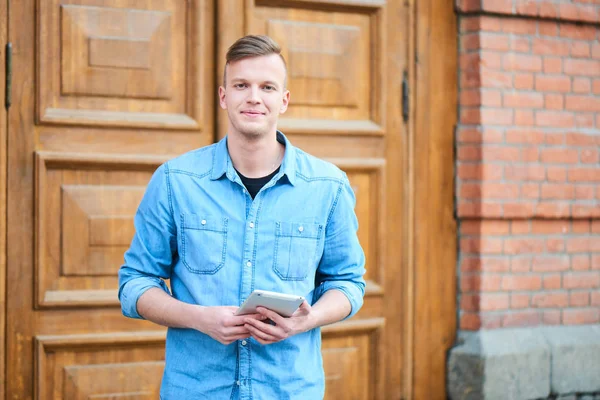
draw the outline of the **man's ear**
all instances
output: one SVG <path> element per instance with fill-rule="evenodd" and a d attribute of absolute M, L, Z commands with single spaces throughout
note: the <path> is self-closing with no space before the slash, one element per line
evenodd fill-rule
<path fill-rule="evenodd" d="M 290 99 L 290 92 L 289 90 L 285 90 L 283 96 L 282 102 L 282 106 L 280 109 L 280 114 L 281 114 L 285 113 L 288 107 Z"/>
<path fill-rule="evenodd" d="M 219 98 L 220 107 L 225 110 L 227 108 L 225 100 L 226 92 L 224 87 L 223 86 L 219 86 L 218 92 Z"/>

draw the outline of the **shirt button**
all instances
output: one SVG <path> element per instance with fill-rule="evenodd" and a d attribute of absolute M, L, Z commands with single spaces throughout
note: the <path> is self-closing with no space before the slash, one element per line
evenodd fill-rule
<path fill-rule="evenodd" d="M 240 386 L 240 381 L 238 381 L 240 380 L 236 381 L 236 385 L 239 386 Z"/>
<path fill-rule="evenodd" d="M 206 220 L 202 220 L 201 223 L 203 225 L 207 224 L 206 223 Z"/>
<path fill-rule="evenodd" d="M 248 341 L 244 340 L 240 343 L 244 346 L 246 346 L 247 342 Z"/>
<path fill-rule="evenodd" d="M 254 228 L 254 223 L 252 222 L 250 222 L 249 225 L 250 228 Z"/>
<path fill-rule="evenodd" d="M 249 260 L 246 264 L 247 267 L 251 267 L 252 265 L 252 264 Z"/>
<path fill-rule="evenodd" d="M 299 232 L 303 232 L 304 229 L 303 226 L 300 226 L 298 229 Z"/>

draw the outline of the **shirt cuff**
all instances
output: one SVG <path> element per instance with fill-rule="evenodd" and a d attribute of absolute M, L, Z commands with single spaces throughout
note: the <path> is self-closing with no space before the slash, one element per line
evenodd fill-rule
<path fill-rule="evenodd" d="M 155 287 L 161 289 L 170 295 L 169 289 L 164 281 L 158 278 L 145 277 L 131 280 L 124 285 L 120 293 L 119 297 L 121 304 L 122 314 L 127 317 L 139 319 L 145 319 L 137 312 L 137 303 L 142 294 L 151 288 Z"/>
<path fill-rule="evenodd" d="M 342 320 L 348 319 L 354 315 L 359 311 L 363 304 L 364 288 L 364 283 L 363 285 L 352 282 L 344 281 L 325 281 L 316 288 L 317 292 L 317 300 L 326 292 L 333 289 L 341 291 L 349 300 L 351 307 L 351 312 L 344 318 Z"/>

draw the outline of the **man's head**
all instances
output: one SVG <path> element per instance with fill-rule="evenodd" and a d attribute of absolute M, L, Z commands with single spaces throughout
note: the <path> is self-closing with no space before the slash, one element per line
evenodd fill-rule
<path fill-rule="evenodd" d="M 250 139 L 256 139 L 269 134 L 274 134 L 276 129 L 278 116 L 286 111 L 290 95 L 286 88 L 286 65 L 278 45 L 270 38 L 266 36 L 245 36 L 234 43 L 227 52 L 223 85 L 219 89 L 220 106 L 227 110 L 230 124 L 229 129 L 230 134 L 241 134 Z"/>

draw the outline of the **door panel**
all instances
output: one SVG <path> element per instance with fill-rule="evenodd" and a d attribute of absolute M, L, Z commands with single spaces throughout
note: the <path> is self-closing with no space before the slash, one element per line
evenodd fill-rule
<path fill-rule="evenodd" d="M 134 231 L 133 217 L 152 173 L 160 164 L 175 155 L 214 142 L 214 12 L 212 0 L 23 0 L 10 5 L 10 34 L 14 39 L 14 106 L 9 112 L 8 209 L 8 277 L 12 283 L 8 286 L 7 371 L 7 397 L 17 399 L 157 398 L 164 361 L 164 329 L 148 322 L 129 320 L 121 315 L 117 297 L 117 272 Z"/>
<path fill-rule="evenodd" d="M 367 283 L 364 308 L 353 319 L 327 327 L 323 331 L 323 354 L 326 377 L 326 398 L 383 399 L 399 398 L 402 390 L 402 347 L 409 332 L 402 331 L 402 306 L 389 309 L 387 305 L 402 305 L 401 276 L 402 255 L 397 248 L 390 251 L 386 245 L 388 238 L 398 237 L 402 224 L 402 191 L 397 188 L 403 186 L 402 163 L 403 146 L 397 139 L 405 128 L 401 120 L 401 107 L 387 111 L 385 102 L 391 97 L 399 103 L 400 79 L 391 79 L 387 74 L 387 64 L 394 64 L 393 74 L 399 75 L 406 66 L 407 47 L 387 47 L 388 31 L 407 39 L 405 28 L 408 24 L 408 8 L 382 1 L 321 1 L 229 0 L 219 2 L 218 19 L 220 38 L 218 49 L 219 71 L 224 67 L 223 59 L 228 47 L 238 38 L 246 34 L 265 34 L 274 38 L 282 48 L 288 70 L 288 85 L 291 95 L 288 111 L 280 117 L 278 128 L 287 135 L 294 144 L 312 154 L 329 160 L 346 172 L 356 195 L 356 211 L 359 222 L 358 235 L 366 253 Z M 227 117 L 221 112 L 218 119 L 220 136 L 226 135 Z M 393 190 L 387 189 L 390 181 L 394 184 Z M 387 29 L 389 22 L 397 28 Z M 394 83 L 390 92 L 388 82 Z"/>

